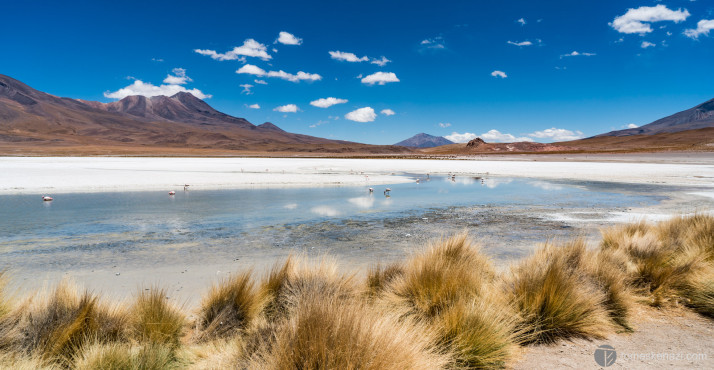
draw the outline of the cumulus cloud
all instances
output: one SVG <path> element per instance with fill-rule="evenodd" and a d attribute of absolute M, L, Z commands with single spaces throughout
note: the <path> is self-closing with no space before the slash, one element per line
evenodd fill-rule
<path fill-rule="evenodd" d="M 287 45 L 298 45 L 302 44 L 303 40 L 302 39 L 297 37 L 290 33 L 284 31 L 280 31 L 282 32 L 279 32 L 279 36 L 276 40 L 276 42 Z"/>
<path fill-rule="evenodd" d="M 345 116 L 346 119 L 357 122 L 370 122 L 374 121 L 377 115 L 374 110 L 370 107 L 363 107 L 348 113 Z"/>
<path fill-rule="evenodd" d="M 391 116 L 397 114 L 391 109 L 384 109 L 380 111 L 380 113 L 387 116 Z"/>
<path fill-rule="evenodd" d="M 502 133 L 498 130 L 492 129 L 487 132 L 480 135 L 483 140 L 487 142 L 521 142 L 526 141 L 530 142 L 534 140 L 527 137 L 517 137 L 509 133 Z"/>
<path fill-rule="evenodd" d="M 584 56 L 595 56 L 596 54 L 597 53 L 593 53 L 583 52 L 573 51 L 573 52 L 566 54 L 561 55 L 560 57 L 561 59 L 565 57 Z"/>
<path fill-rule="evenodd" d="M 187 92 L 200 99 L 210 98 L 212 96 L 204 93 L 197 89 L 188 89 L 182 85 L 192 80 L 185 74 L 185 70 L 181 68 L 176 68 L 172 71 L 175 75 L 170 75 L 164 80 L 164 84 L 157 86 L 151 83 L 142 81 L 137 79 L 130 85 L 113 92 L 107 91 L 103 93 L 105 97 L 113 99 L 122 99 L 128 96 L 139 95 L 148 97 L 157 96 L 171 96 L 181 92 Z"/>
<path fill-rule="evenodd" d="M 284 113 L 294 113 L 298 111 L 298 107 L 294 104 L 286 104 L 288 105 L 279 106 L 273 109 L 275 111 L 281 112 Z"/>
<path fill-rule="evenodd" d="M 529 46 L 533 45 L 533 43 L 529 41 L 515 42 L 511 41 L 507 41 L 507 43 L 512 45 L 519 46 Z"/>
<path fill-rule="evenodd" d="M 465 143 L 469 141 L 478 137 L 482 139 L 487 142 L 520 142 L 525 141 L 530 142 L 535 141 L 528 137 L 517 137 L 514 135 L 507 133 L 502 133 L 497 130 L 493 129 L 479 135 L 472 133 L 467 132 L 463 133 L 454 132 L 450 135 L 444 137 L 449 140 L 455 143 Z"/>
<path fill-rule="evenodd" d="M 376 84 L 383 85 L 390 82 L 398 82 L 400 81 L 397 77 L 395 73 L 389 72 L 377 72 L 370 75 L 363 77 L 361 80 L 362 83 L 372 85 Z"/>
<path fill-rule="evenodd" d="M 369 62 L 372 64 L 375 64 L 381 67 L 385 65 L 390 62 L 392 61 L 386 58 L 387 57 L 382 56 L 381 59 L 373 59 Z"/>
<path fill-rule="evenodd" d="M 651 47 L 655 47 L 657 45 L 651 42 L 643 41 L 640 46 L 644 49 Z"/>
<path fill-rule="evenodd" d="M 266 85 L 268 84 L 266 81 L 258 79 L 256 79 L 253 81 L 257 84 Z"/>
<path fill-rule="evenodd" d="M 339 104 L 347 103 L 348 101 L 349 100 L 330 97 L 326 98 L 321 98 L 310 102 L 310 105 L 317 107 L 323 108 L 327 108 L 334 105 Z"/>
<path fill-rule="evenodd" d="M 479 136 L 474 133 L 469 133 L 467 132 L 463 133 L 453 132 L 451 135 L 443 136 L 447 139 L 455 143 L 465 143 Z"/>
<path fill-rule="evenodd" d="M 515 21 L 520 24 L 522 25 L 520 26 L 524 26 L 527 23 L 525 19 L 523 18 L 521 18 Z"/>
<path fill-rule="evenodd" d="M 495 71 L 491 72 L 491 76 L 496 77 L 503 78 L 507 78 L 507 74 L 505 72 L 498 70 L 493 70 Z"/>
<path fill-rule="evenodd" d="M 652 7 L 646 6 L 642 6 L 638 8 L 631 8 L 624 14 L 615 18 L 609 25 L 618 32 L 628 34 L 643 34 L 652 32 L 653 30 L 650 23 L 664 21 L 671 21 L 678 23 L 686 20 L 691 14 L 685 9 L 672 10 L 661 4 Z"/>
<path fill-rule="evenodd" d="M 631 123 L 626 126 L 629 129 L 638 128 L 639 126 L 633 123 Z"/>
<path fill-rule="evenodd" d="M 254 87 L 253 85 L 249 84 L 240 84 L 242 85 L 238 85 L 244 89 L 241 92 L 241 94 L 251 95 L 252 93 L 251 88 Z"/>
<path fill-rule="evenodd" d="M 368 61 L 372 64 L 383 66 L 392 61 L 383 56 L 380 58 L 370 58 L 367 56 L 358 57 L 356 54 L 350 52 L 334 51 L 329 51 L 331 58 L 336 60 L 350 62 L 363 62 Z"/>
<path fill-rule="evenodd" d="M 296 74 L 292 74 L 282 71 L 266 71 L 259 67 L 250 64 L 246 64 L 236 71 L 236 73 L 241 74 L 249 74 L 254 75 L 260 77 L 265 77 L 278 78 L 286 80 L 293 82 L 298 82 L 303 80 L 312 81 L 316 81 L 322 78 L 319 74 L 312 74 L 300 71 Z"/>
<path fill-rule="evenodd" d="M 714 20 L 709 20 L 701 19 L 697 24 L 697 29 L 686 29 L 683 34 L 691 38 L 695 39 L 702 35 L 708 36 L 710 31 L 714 29 Z"/>
<path fill-rule="evenodd" d="M 538 139 L 544 139 L 554 141 L 567 141 L 580 139 L 584 137 L 583 133 L 579 131 L 572 131 L 565 129 L 559 129 L 554 127 L 541 131 L 537 131 L 527 135 Z"/>
<path fill-rule="evenodd" d="M 174 68 L 172 71 L 173 75 L 168 73 L 167 77 L 162 81 L 166 84 L 173 85 L 182 85 L 187 83 L 193 81 L 191 78 L 186 75 L 186 70 L 182 68 Z"/>
<path fill-rule="evenodd" d="M 259 104 L 255 103 L 255 104 L 248 105 L 248 108 L 253 109 L 259 109 L 261 108 Z"/>
<path fill-rule="evenodd" d="M 256 57 L 265 60 L 269 60 L 273 58 L 268 54 L 266 45 L 260 43 L 252 39 L 246 39 L 242 46 L 237 47 L 225 53 L 218 53 L 214 50 L 204 49 L 195 49 L 194 52 L 204 55 L 210 56 L 212 59 L 221 61 L 230 60 L 244 60 L 244 57 Z"/>
<path fill-rule="evenodd" d="M 451 123 L 438 123 L 438 126 L 442 128 L 447 128 L 451 126 Z"/>
<path fill-rule="evenodd" d="M 359 57 L 358 58 L 356 54 L 350 52 L 332 51 L 327 52 L 329 53 L 332 59 L 349 62 L 359 62 L 368 61 L 369 59 L 367 56 Z"/>

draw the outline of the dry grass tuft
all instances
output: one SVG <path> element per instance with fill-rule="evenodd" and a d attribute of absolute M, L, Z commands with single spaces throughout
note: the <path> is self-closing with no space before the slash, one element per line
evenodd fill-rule
<path fill-rule="evenodd" d="M 76 287 L 62 281 L 48 297 L 40 297 L 39 302 L 35 302 L 17 319 L 16 335 L 13 339 L 15 350 L 19 352 L 25 351 L 29 354 L 36 355 L 48 361 L 55 362 L 65 365 L 71 362 L 73 357 L 83 344 L 90 340 L 105 342 L 117 341 L 123 338 L 127 325 L 127 317 L 124 311 L 118 306 L 109 306 L 100 302 L 97 297 L 87 292 L 80 294 Z"/>
<path fill-rule="evenodd" d="M 82 348 L 75 358 L 72 368 L 80 370 L 91 370 L 96 369 L 109 370 L 140 369 L 175 369 L 182 368 L 182 363 L 176 361 L 173 349 L 164 345 L 153 343 L 148 343 L 142 346 L 134 346 L 124 343 L 117 343 L 101 344 L 95 343 Z"/>
<path fill-rule="evenodd" d="M 403 272 L 388 284 L 380 298 L 380 303 L 388 307 L 394 307 L 404 310 L 406 315 L 415 315 L 419 319 L 430 319 L 437 316 L 454 302 L 478 296 L 485 287 L 491 286 L 496 277 L 495 271 L 489 259 L 480 252 L 479 248 L 472 244 L 465 232 L 447 239 L 441 240 L 432 244 L 422 253 L 415 255 L 405 263 Z"/>
<path fill-rule="evenodd" d="M 230 337 L 248 330 L 261 313 L 265 305 L 266 299 L 264 293 L 267 291 L 260 292 L 254 287 L 251 271 L 247 271 L 233 276 L 213 286 L 207 297 L 205 297 L 199 309 L 199 318 L 198 325 L 203 339 Z"/>
<path fill-rule="evenodd" d="M 383 267 L 380 265 L 370 268 L 367 273 L 367 288 L 366 295 L 371 298 L 378 296 L 385 288 L 390 283 L 397 278 L 403 276 L 404 272 L 404 267 L 399 263 L 393 263 Z"/>
<path fill-rule="evenodd" d="M 167 301 L 165 289 L 154 287 L 149 290 L 139 292 L 131 309 L 133 336 L 137 340 L 151 344 L 160 344 L 175 347 L 179 345 L 179 341 L 183 333 L 185 322 L 185 317 L 179 308 L 175 307 Z"/>
<path fill-rule="evenodd" d="M 714 216 L 699 214 L 678 217 L 656 224 L 647 224 L 643 222 L 633 225 L 614 227 L 603 231 L 602 248 L 606 250 L 617 250 L 623 252 L 634 267 L 630 272 L 635 287 L 649 299 L 651 305 L 660 306 L 670 301 L 676 302 L 685 298 L 690 290 L 692 276 L 706 274 L 714 264 Z"/>
<path fill-rule="evenodd" d="M 611 326 L 605 306 L 607 296 L 588 275 L 584 267 L 588 261 L 584 242 L 579 239 L 559 247 L 547 243 L 532 256 L 522 262 L 512 270 L 512 276 L 509 285 L 512 298 L 523 318 L 523 329 L 528 335 L 528 341 L 539 343 L 551 343 L 562 338 L 580 337 L 591 338 L 601 338 L 608 332 Z"/>
<path fill-rule="evenodd" d="M 449 362 L 449 357 L 434 347 L 435 332 L 431 328 L 417 324 L 409 320 L 399 320 L 393 315 L 379 312 L 359 301 L 341 299 L 333 295 L 327 297 L 315 290 L 301 294 L 293 310 L 292 315 L 275 328 L 269 339 L 263 342 L 243 367 L 254 369 L 433 369 L 444 368 Z"/>
<path fill-rule="evenodd" d="M 300 300 L 302 296 L 313 293 L 324 298 L 335 297 L 339 299 L 350 299 L 358 295 L 358 290 L 354 283 L 353 275 L 342 275 L 338 273 L 338 265 L 331 259 L 323 258 L 319 261 L 309 261 L 304 258 L 291 257 L 281 266 L 275 265 L 261 285 L 259 290 L 261 295 L 266 301 L 266 307 L 264 311 L 268 320 L 275 320 L 287 317 Z"/>

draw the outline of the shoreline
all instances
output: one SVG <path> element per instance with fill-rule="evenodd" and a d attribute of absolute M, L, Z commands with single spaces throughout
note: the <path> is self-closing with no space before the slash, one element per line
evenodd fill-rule
<path fill-rule="evenodd" d="M 187 184 L 197 189 L 226 189 L 284 187 L 359 186 L 395 184 L 414 181 L 410 174 L 454 174 L 461 176 L 513 177 L 524 178 L 688 186 L 714 189 L 714 157 L 692 155 L 667 163 L 646 156 L 630 161 L 585 160 L 570 156 L 560 161 L 543 159 L 539 157 L 521 157 L 517 160 L 499 160 L 476 158 L 450 160 L 416 159 L 342 159 L 320 158 L 193 158 L 137 157 L 0 157 L 0 194 L 24 194 L 166 190 Z"/>

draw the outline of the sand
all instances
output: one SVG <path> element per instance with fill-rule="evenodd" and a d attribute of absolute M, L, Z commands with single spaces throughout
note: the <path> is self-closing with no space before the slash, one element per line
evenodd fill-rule
<path fill-rule="evenodd" d="M 517 177 L 650 184 L 683 185 L 714 188 L 714 162 L 698 160 L 696 156 L 677 159 L 675 164 L 634 156 L 632 161 L 575 157 L 559 160 L 553 157 L 542 158 L 525 156 L 513 158 L 454 160 L 396 159 L 263 158 L 181 158 L 77 157 L 0 157 L 0 194 L 50 194 L 54 193 L 155 190 L 176 190 L 188 183 L 193 188 L 208 189 L 302 186 L 369 185 L 391 184 L 415 181 L 407 174 L 455 174 L 459 176 Z"/>

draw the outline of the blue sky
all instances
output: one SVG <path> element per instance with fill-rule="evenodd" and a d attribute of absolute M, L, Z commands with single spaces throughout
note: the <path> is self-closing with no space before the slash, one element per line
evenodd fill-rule
<path fill-rule="evenodd" d="M 391 144 L 421 132 L 463 140 L 479 135 L 491 141 L 533 140 L 543 142 L 587 136 L 646 123 L 714 98 L 714 4 L 710 1 L 473 1 L 399 1 L 317 2 L 306 1 L 236 2 L 58 2 L 54 1 L 6 2 L 0 11 L 0 72 L 54 95 L 108 102 L 130 93 L 172 93 L 184 89 L 203 96 L 216 109 L 258 124 L 269 121 L 291 132 L 377 144 Z"/>

